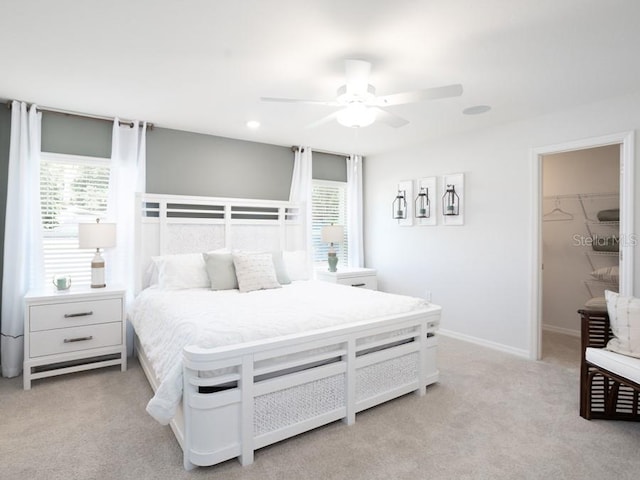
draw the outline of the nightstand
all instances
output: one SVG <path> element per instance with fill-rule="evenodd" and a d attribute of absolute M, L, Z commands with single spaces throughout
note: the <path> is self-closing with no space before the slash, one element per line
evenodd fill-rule
<path fill-rule="evenodd" d="M 330 272 L 326 269 L 318 268 L 316 271 L 316 278 L 319 280 L 357 287 L 365 288 L 373 290 L 377 290 L 377 281 L 376 270 L 371 268 L 350 268 L 344 267 L 340 268 L 335 272 Z"/>
<path fill-rule="evenodd" d="M 25 390 L 30 389 L 32 380 L 74 372 L 116 365 L 121 365 L 121 370 L 125 371 L 127 366 L 126 345 L 125 290 L 118 287 L 107 287 L 99 289 L 93 289 L 89 287 L 73 287 L 69 290 L 59 291 L 52 289 L 32 290 L 25 296 L 24 355 L 24 376 L 23 385 Z"/>

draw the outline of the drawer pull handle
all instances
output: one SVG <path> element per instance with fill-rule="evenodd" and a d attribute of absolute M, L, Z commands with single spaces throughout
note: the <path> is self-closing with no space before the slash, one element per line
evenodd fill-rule
<path fill-rule="evenodd" d="M 353 284 L 350 286 L 355 287 L 362 287 L 366 285 L 366 283 L 356 283 L 358 284 Z"/>
<path fill-rule="evenodd" d="M 84 337 L 78 337 L 74 338 L 64 339 L 64 343 L 71 343 L 76 342 L 85 341 L 93 339 L 93 336 L 88 336 Z"/>
<path fill-rule="evenodd" d="M 64 318 L 71 318 L 78 317 L 89 316 L 93 315 L 93 311 L 90 311 L 88 312 L 74 313 L 70 314 L 66 314 L 65 313 Z"/>

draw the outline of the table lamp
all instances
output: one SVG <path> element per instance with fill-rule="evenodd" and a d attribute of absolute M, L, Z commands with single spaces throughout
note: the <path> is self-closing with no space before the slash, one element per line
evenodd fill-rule
<path fill-rule="evenodd" d="M 100 253 L 100 249 L 112 247 L 116 246 L 116 224 L 112 223 L 100 223 L 100 219 L 96 219 L 96 223 L 83 223 L 79 224 L 79 248 L 95 248 L 96 252 L 91 262 L 91 288 L 102 288 L 106 286 L 105 279 L 105 262 Z"/>
<path fill-rule="evenodd" d="M 337 272 L 337 267 L 338 259 L 334 248 L 334 244 L 342 243 L 344 236 L 344 226 L 340 225 L 331 225 L 322 227 L 321 234 L 323 243 L 329 243 L 328 262 L 330 272 Z"/>

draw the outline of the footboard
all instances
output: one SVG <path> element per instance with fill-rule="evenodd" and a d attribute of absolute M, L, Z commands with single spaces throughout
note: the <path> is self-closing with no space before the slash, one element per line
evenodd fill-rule
<path fill-rule="evenodd" d="M 413 391 L 424 396 L 426 386 L 437 381 L 436 352 L 440 307 L 432 306 L 422 311 L 369 322 L 234 346 L 212 349 L 186 348 L 184 352 L 183 442 L 185 468 L 215 464 L 238 456 L 243 466 L 252 463 L 255 450 L 270 444 L 340 419 L 349 425 L 354 422 L 358 412 Z"/>

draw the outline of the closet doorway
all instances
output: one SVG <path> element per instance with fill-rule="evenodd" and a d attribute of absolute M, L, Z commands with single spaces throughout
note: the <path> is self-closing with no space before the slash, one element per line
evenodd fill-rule
<path fill-rule="evenodd" d="M 633 236 L 633 135 L 620 134 L 534 150 L 535 206 L 532 299 L 531 357 L 538 359 L 544 358 L 543 337 L 548 334 L 546 345 L 575 345 L 580 335 L 580 322 L 577 310 L 588 305 L 602 308 L 604 289 L 619 291 L 624 294 L 632 294 Z M 555 356 L 558 352 L 548 352 Z"/>

